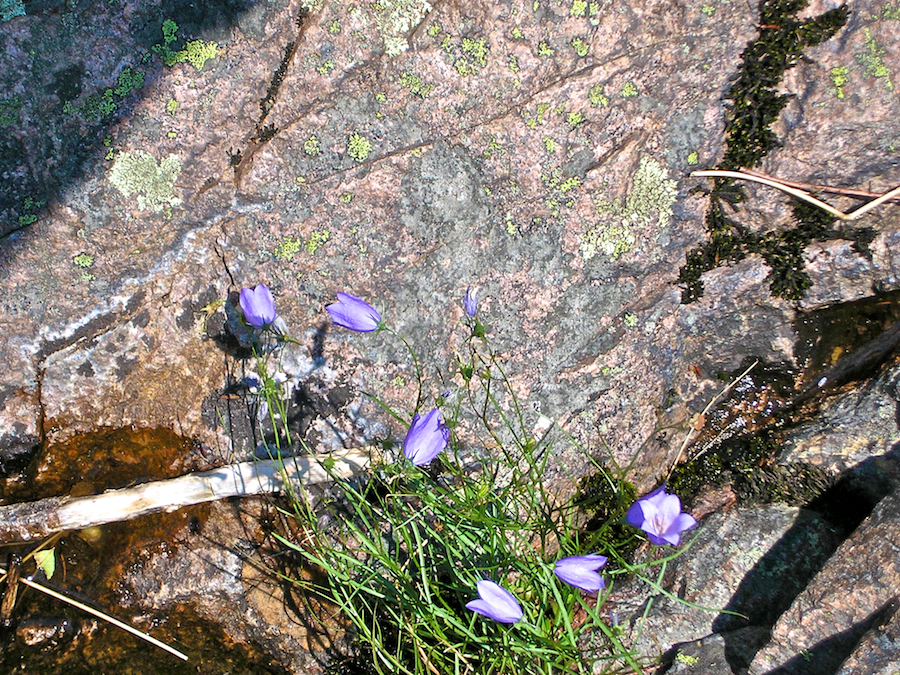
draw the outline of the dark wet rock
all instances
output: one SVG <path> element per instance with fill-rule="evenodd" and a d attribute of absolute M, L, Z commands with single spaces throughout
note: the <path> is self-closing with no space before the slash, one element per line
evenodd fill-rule
<path fill-rule="evenodd" d="M 881 501 L 866 521 L 840 546 L 818 574 L 795 599 L 790 607 L 778 620 L 774 627 L 771 642 L 755 656 L 749 672 L 753 675 L 766 673 L 815 675 L 836 672 L 843 661 L 852 655 L 865 634 L 894 610 L 900 579 L 900 568 L 894 543 L 900 535 L 900 492 L 894 492 Z"/>
<path fill-rule="evenodd" d="M 54 647 L 73 638 L 76 632 L 75 628 L 67 618 L 45 617 L 31 617 L 20 620 L 16 627 L 16 638 L 29 647 Z"/>

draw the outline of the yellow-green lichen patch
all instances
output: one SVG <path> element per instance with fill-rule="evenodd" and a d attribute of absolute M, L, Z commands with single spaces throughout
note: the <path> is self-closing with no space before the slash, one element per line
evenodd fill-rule
<path fill-rule="evenodd" d="M 887 20 L 900 21 L 900 3 L 888 2 L 883 6 L 882 10 L 881 19 Z"/>
<path fill-rule="evenodd" d="M 139 210 L 145 210 L 148 206 L 158 211 L 164 206 L 179 205 L 182 201 L 174 196 L 174 184 L 183 166 L 177 156 L 171 154 L 159 162 L 149 153 L 142 151 L 131 153 L 122 153 L 118 155 L 109 172 L 109 181 L 126 199 L 136 195 Z"/>
<path fill-rule="evenodd" d="M 395 56 L 409 49 L 408 36 L 411 32 L 425 17 L 432 8 L 427 0 L 376 0 L 370 6 L 375 18 L 376 26 L 383 40 L 386 54 L 390 56 Z"/>
<path fill-rule="evenodd" d="M 583 38 L 576 37 L 570 43 L 576 53 L 580 57 L 585 57 L 589 52 L 589 44 L 582 39 Z"/>
<path fill-rule="evenodd" d="M 412 72 L 407 71 L 401 75 L 399 81 L 402 86 L 407 89 L 413 94 L 425 98 L 434 88 L 434 84 L 425 84 L 419 76 Z"/>
<path fill-rule="evenodd" d="M 303 148 L 305 154 L 309 156 L 314 157 L 319 155 L 321 151 L 320 144 L 316 136 L 313 135 L 308 139 L 304 142 Z"/>
<path fill-rule="evenodd" d="M 361 163 L 367 159 L 372 148 L 370 141 L 357 132 L 353 132 L 348 139 L 347 148 L 348 154 L 356 161 Z"/>
<path fill-rule="evenodd" d="M 632 248 L 636 240 L 633 230 L 655 223 L 661 229 L 668 225 L 677 193 L 675 181 L 670 179 L 664 166 L 652 158 L 644 157 L 632 179 L 632 187 L 624 202 L 609 202 L 601 198 L 596 200 L 597 211 L 601 217 L 600 223 L 588 230 L 582 237 L 581 254 L 586 261 L 601 252 L 614 260 Z"/>
<path fill-rule="evenodd" d="M 555 49 L 552 48 L 549 43 L 545 41 L 541 41 L 538 46 L 537 51 L 538 56 L 545 58 L 549 58 L 551 56 L 555 53 Z"/>
<path fill-rule="evenodd" d="M 693 166 L 699 164 L 699 155 L 697 151 L 693 151 L 688 154 L 686 162 L 689 166 Z"/>
<path fill-rule="evenodd" d="M 835 95 L 838 99 L 844 99 L 845 97 L 843 87 L 849 83 L 849 69 L 845 66 L 839 66 L 831 69 L 830 73 Z"/>
<path fill-rule="evenodd" d="M 81 268 L 86 269 L 92 267 L 95 261 L 94 256 L 83 252 L 73 257 L 73 264 Z"/>
<path fill-rule="evenodd" d="M 573 129 L 577 127 L 585 121 L 584 115 L 579 111 L 575 111 L 567 114 L 566 119 L 567 124 Z"/>
<path fill-rule="evenodd" d="M 526 126 L 531 129 L 535 129 L 538 125 L 543 123 L 546 112 L 551 109 L 551 105 L 547 103 L 541 103 L 537 105 L 535 114 L 533 116 L 529 115 L 527 111 L 523 109 L 522 114 L 525 120 Z"/>
<path fill-rule="evenodd" d="M 276 259 L 284 261 L 291 261 L 300 250 L 303 243 L 302 238 L 296 238 L 286 237 L 276 245 L 273 254 Z"/>
<path fill-rule="evenodd" d="M 595 107 L 599 106 L 604 107 L 608 106 L 609 102 L 608 98 L 604 93 L 602 85 L 598 84 L 591 87 L 588 93 L 588 99 L 591 106 Z"/>
<path fill-rule="evenodd" d="M 864 28 L 865 45 L 866 51 L 857 55 L 857 58 L 871 76 L 882 79 L 886 88 L 890 91 L 894 89 L 889 70 L 882 59 L 885 52 L 877 43 L 869 28 Z"/>
<path fill-rule="evenodd" d="M 621 89 L 621 95 L 623 98 L 636 97 L 639 93 L 636 85 L 633 82 L 629 81 L 624 83 Z"/>
<path fill-rule="evenodd" d="M 162 23 L 163 42 L 153 46 L 151 50 L 160 56 L 166 66 L 173 66 L 179 63 L 189 62 L 198 71 L 203 69 L 207 61 L 214 58 L 218 55 L 219 47 L 217 43 L 198 39 L 186 41 L 183 49 L 177 50 L 170 49 L 172 44 L 178 39 L 178 26 L 172 19 L 167 19 Z"/>
<path fill-rule="evenodd" d="M 327 230 L 322 230 L 318 231 L 313 231 L 310 236 L 305 246 L 306 251 L 311 255 L 314 255 L 321 246 L 329 240 L 330 236 L 330 232 Z"/>

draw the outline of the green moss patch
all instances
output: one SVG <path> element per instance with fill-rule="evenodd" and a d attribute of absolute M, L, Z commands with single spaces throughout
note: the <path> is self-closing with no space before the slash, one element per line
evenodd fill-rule
<path fill-rule="evenodd" d="M 785 72 L 801 58 L 804 49 L 819 44 L 831 37 L 846 23 L 849 12 L 846 4 L 803 21 L 795 16 L 808 5 L 807 0 L 760 0 L 759 35 L 744 49 L 742 67 L 734 84 L 726 95 L 727 107 L 725 130 L 727 147 L 718 169 L 735 170 L 757 166 L 764 156 L 780 144 L 772 128 L 789 96 L 779 92 L 778 87 Z M 720 265 L 738 261 L 750 253 L 759 253 L 771 269 L 769 280 L 773 296 L 794 300 L 801 299 L 812 283 L 804 268 L 803 252 L 812 241 L 846 237 L 853 239 L 861 252 L 871 237 L 868 228 L 834 228 L 832 216 L 800 202 L 794 208 L 794 226 L 764 234 L 753 233 L 732 216 L 744 197 L 743 191 L 728 180 L 720 179 L 715 182 L 706 219 L 708 241 L 688 252 L 685 265 L 680 269 L 678 281 L 683 287 L 682 302 L 691 303 L 703 295 L 702 274 Z"/>

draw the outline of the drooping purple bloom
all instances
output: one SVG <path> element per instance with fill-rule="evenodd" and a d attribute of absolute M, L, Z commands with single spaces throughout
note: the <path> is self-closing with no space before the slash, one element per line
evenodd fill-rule
<path fill-rule="evenodd" d="M 273 323 L 277 317 L 273 296 L 268 288 L 264 284 L 259 284 L 252 289 L 243 287 L 240 293 L 240 305 L 246 322 L 254 327 L 264 328 Z"/>
<path fill-rule="evenodd" d="M 464 310 L 469 317 L 476 317 L 478 307 L 477 294 L 477 290 L 474 290 L 470 287 L 468 287 L 464 296 L 463 301 Z"/>
<path fill-rule="evenodd" d="M 382 319 L 379 313 L 370 305 L 361 299 L 347 293 L 337 292 L 338 302 L 327 305 L 326 309 L 329 313 L 334 324 L 359 332 L 367 332 L 374 331 L 380 324 Z"/>
<path fill-rule="evenodd" d="M 449 441 L 449 428 L 442 422 L 439 409 L 434 408 L 423 418 L 417 413 L 414 417 L 403 443 L 403 453 L 414 465 L 419 466 L 430 463 L 446 447 Z"/>
<path fill-rule="evenodd" d="M 675 495 L 666 493 L 664 484 L 630 506 L 626 516 L 626 521 L 631 525 L 644 531 L 652 544 L 657 545 L 669 544 L 676 547 L 680 541 L 680 533 L 695 526 L 697 521 L 688 514 L 682 513 L 680 499 Z"/>
<path fill-rule="evenodd" d="M 556 561 L 554 572 L 559 579 L 572 586 L 586 591 L 595 593 L 604 587 L 604 582 L 598 571 L 607 563 L 607 557 L 597 554 L 567 557 Z"/>
<path fill-rule="evenodd" d="M 522 618 L 523 612 L 516 598 L 508 591 L 491 580 L 481 580 L 476 583 L 478 593 L 480 597 L 467 603 L 466 608 L 500 623 L 509 624 L 515 624 Z"/>

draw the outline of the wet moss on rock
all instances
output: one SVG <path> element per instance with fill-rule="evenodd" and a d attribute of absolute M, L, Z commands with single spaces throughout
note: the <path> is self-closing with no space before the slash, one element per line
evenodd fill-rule
<path fill-rule="evenodd" d="M 804 50 L 832 37 L 847 21 L 849 9 L 843 5 L 806 20 L 798 20 L 795 15 L 807 6 L 807 0 L 760 0 L 759 35 L 745 48 L 741 71 L 726 97 L 727 107 L 725 130 L 727 147 L 718 169 L 733 170 L 755 167 L 769 151 L 779 146 L 778 138 L 771 128 L 790 97 L 777 91 L 784 73 L 800 59 Z M 682 302 L 688 304 L 703 296 L 702 274 L 724 264 L 735 263 L 753 252 L 761 255 L 770 268 L 770 291 L 774 296 L 792 300 L 800 300 L 812 283 L 804 268 L 803 252 L 811 242 L 849 236 L 861 251 L 871 241 L 869 228 L 835 228 L 832 216 L 806 204 L 794 206 L 795 226 L 763 234 L 753 233 L 728 214 L 727 208 L 733 213 L 744 198 L 743 191 L 730 180 L 717 179 L 712 192 L 705 222 L 709 240 L 687 252 L 685 265 L 680 269 L 678 283 L 682 285 Z"/>

